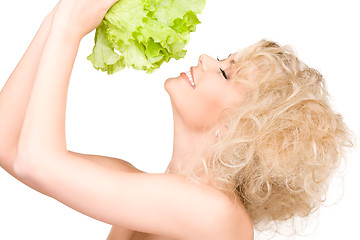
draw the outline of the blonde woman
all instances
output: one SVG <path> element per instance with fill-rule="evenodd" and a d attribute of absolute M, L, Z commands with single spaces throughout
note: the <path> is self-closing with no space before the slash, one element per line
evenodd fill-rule
<path fill-rule="evenodd" d="M 0 155 L 1 166 L 12 175 L 29 186 L 90 217 L 114 225 L 107 239 L 201 239 L 212 240 L 253 239 L 254 229 L 259 224 L 290 219 L 295 216 L 307 216 L 318 208 L 325 194 L 329 178 L 343 157 L 344 148 L 351 145 L 349 133 L 340 116 L 332 111 L 328 102 L 328 95 L 321 74 L 301 62 L 289 47 L 282 47 L 273 42 L 263 40 L 222 60 L 203 55 L 199 57 L 198 65 L 190 68 L 177 77 L 167 79 L 165 86 L 172 103 L 174 119 L 174 144 L 172 158 L 165 174 L 151 174 L 142 172 L 123 160 L 108 157 L 76 153 L 67 150 L 65 136 L 65 115 L 67 92 L 70 76 L 80 41 L 88 33 L 98 26 L 107 10 L 116 0 L 62 0 L 46 18 L 25 54 L 1 91 L 0 100 Z"/>

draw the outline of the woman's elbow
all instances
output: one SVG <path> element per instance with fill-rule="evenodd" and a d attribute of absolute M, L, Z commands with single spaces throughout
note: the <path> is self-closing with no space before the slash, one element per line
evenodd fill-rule
<path fill-rule="evenodd" d="M 39 164 L 38 163 L 36 164 L 34 160 L 36 158 L 33 158 L 26 154 L 17 152 L 17 153 L 14 159 L 13 166 L 13 171 L 17 179 L 26 185 L 39 192 L 49 196 L 44 190 L 42 187 L 41 181 L 39 181 L 40 177 L 40 173 L 44 170 L 39 170 Z"/>
<path fill-rule="evenodd" d="M 29 181 L 34 176 L 32 176 L 34 172 L 34 164 L 29 155 L 22 153 L 17 152 L 14 159 L 13 166 L 13 170 L 16 177 L 24 181 Z"/>

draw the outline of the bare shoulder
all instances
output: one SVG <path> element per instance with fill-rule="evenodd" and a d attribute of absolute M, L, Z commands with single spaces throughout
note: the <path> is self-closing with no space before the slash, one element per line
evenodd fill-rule
<path fill-rule="evenodd" d="M 214 239 L 221 239 L 236 240 L 240 239 L 245 240 L 254 240 L 254 231 L 252 221 L 245 208 L 239 199 L 235 200 L 227 196 L 219 190 L 218 190 L 223 196 L 219 203 L 222 208 L 219 208 L 220 212 L 217 214 L 217 220 L 214 224 L 215 233 L 213 233 Z"/>
<path fill-rule="evenodd" d="M 185 182 L 190 185 L 195 185 L 196 191 L 203 193 L 203 198 L 193 199 L 194 203 L 195 202 L 200 200 L 202 202 L 198 204 L 203 206 L 201 210 L 206 210 L 201 214 L 197 215 L 198 219 L 195 214 L 193 221 L 202 223 L 200 227 L 200 232 L 203 231 L 202 235 L 194 235 L 189 239 L 213 239 L 236 240 L 240 239 L 245 240 L 253 240 L 254 236 L 254 231 L 252 221 L 245 208 L 239 199 L 235 199 L 228 196 L 218 189 L 212 186 L 194 183 L 187 179 Z M 191 215 L 187 217 L 193 216 Z"/>
<path fill-rule="evenodd" d="M 226 213 L 228 216 L 228 222 L 224 221 L 229 227 L 229 233 L 233 236 L 229 236 L 229 239 L 237 239 L 250 240 L 254 239 L 254 230 L 252 221 L 244 206 L 243 205 L 240 200 L 234 201 L 233 201 L 229 199 L 227 205 L 225 209 Z"/>

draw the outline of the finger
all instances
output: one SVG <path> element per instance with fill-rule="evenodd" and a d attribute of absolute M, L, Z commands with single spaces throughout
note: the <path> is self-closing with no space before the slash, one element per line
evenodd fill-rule
<path fill-rule="evenodd" d="M 120 0 L 104 0 L 106 5 L 108 9 L 117 2 Z"/>

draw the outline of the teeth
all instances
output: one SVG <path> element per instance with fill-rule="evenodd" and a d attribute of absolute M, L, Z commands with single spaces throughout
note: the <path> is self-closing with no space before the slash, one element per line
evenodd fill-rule
<path fill-rule="evenodd" d="M 190 71 L 186 73 L 186 74 L 190 81 L 193 87 L 195 87 L 195 83 L 192 76 L 191 72 Z"/>

